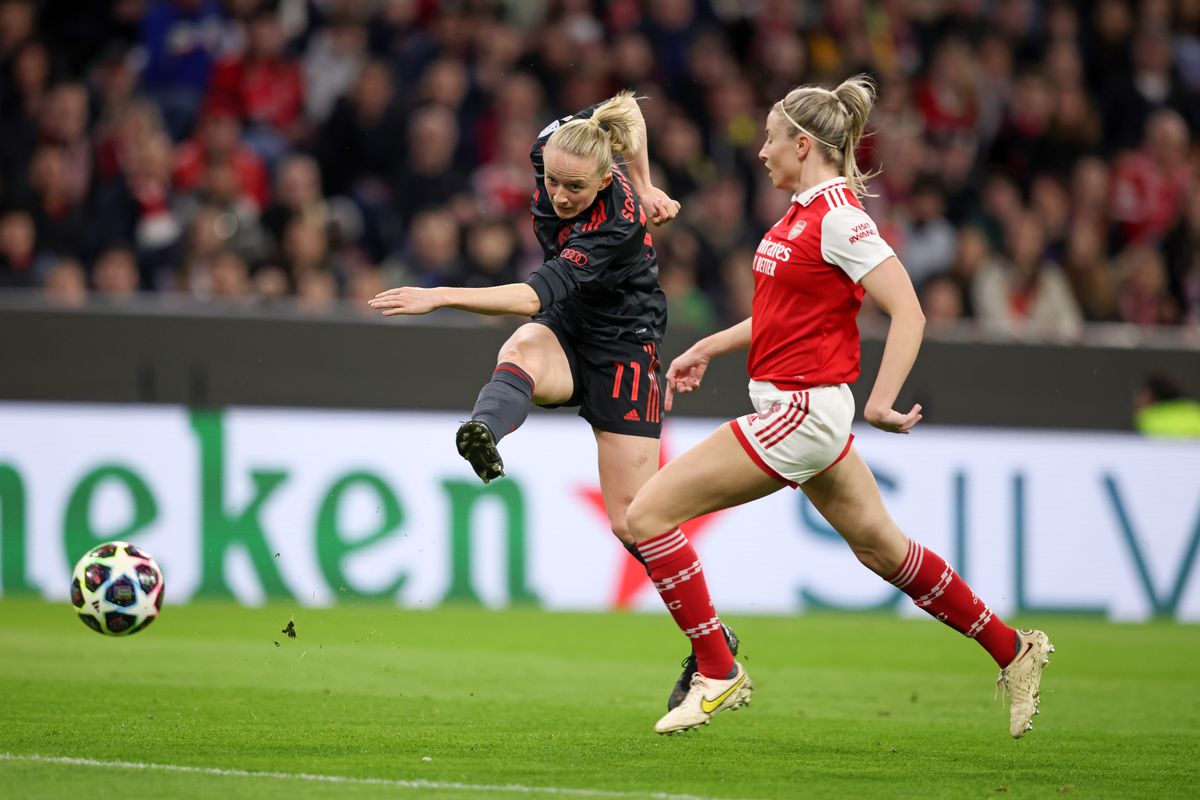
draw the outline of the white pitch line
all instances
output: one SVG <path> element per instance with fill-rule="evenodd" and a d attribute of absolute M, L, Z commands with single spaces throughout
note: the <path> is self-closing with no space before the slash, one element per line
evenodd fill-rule
<path fill-rule="evenodd" d="M 0 761 L 137 770 L 149 770 L 228 777 L 259 778 L 387 787 L 391 788 L 454 791 L 503 792 L 521 794 L 556 795 L 597 798 L 651 798 L 655 800 L 723 800 L 715 797 L 647 791 L 632 791 L 526 786 L 517 784 L 494 785 L 436 781 L 354 777 L 350 776 L 258 771 L 125 761 L 102 761 L 88 758 L 54 757 L 35 754 L 0 753 Z"/>

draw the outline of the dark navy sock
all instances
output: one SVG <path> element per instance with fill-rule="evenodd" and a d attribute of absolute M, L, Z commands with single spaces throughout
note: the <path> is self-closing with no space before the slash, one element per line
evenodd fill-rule
<path fill-rule="evenodd" d="M 479 420 L 488 426 L 497 442 L 523 424 L 531 408 L 534 385 L 533 379 L 517 365 L 509 362 L 504 362 L 497 365 L 490 382 L 481 389 L 472 413 L 472 419 Z"/>
<path fill-rule="evenodd" d="M 641 554 L 636 545 L 637 544 L 623 543 L 623 545 L 633 558 L 635 558 L 646 570 L 648 577 L 650 573 L 649 568 L 645 559 Z"/>

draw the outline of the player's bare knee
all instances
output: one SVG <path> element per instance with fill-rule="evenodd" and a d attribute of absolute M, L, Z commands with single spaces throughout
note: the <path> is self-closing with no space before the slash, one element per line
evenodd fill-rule
<path fill-rule="evenodd" d="M 622 521 L 621 522 L 611 521 L 611 529 L 616 538 L 625 545 L 636 544 L 636 541 L 627 524 Z"/>
<path fill-rule="evenodd" d="M 664 531 L 656 530 L 650 505 L 635 498 L 630 504 L 624 516 L 625 523 L 623 527 L 624 532 L 630 537 L 628 541 L 635 544 Z M 621 534 L 616 531 L 618 526 L 614 526 L 614 531 L 620 539 Z"/>
<path fill-rule="evenodd" d="M 872 525 L 867 525 L 856 531 L 853 537 L 845 537 L 855 555 L 864 566 L 882 576 L 890 575 L 897 569 L 904 556 L 907 540 L 889 518 Z"/>
<path fill-rule="evenodd" d="M 851 545 L 851 549 L 858 560 L 866 567 L 876 574 L 885 575 L 885 567 L 881 552 L 871 545 Z"/>
<path fill-rule="evenodd" d="M 524 347 L 521 342 L 514 342 L 510 340 L 501 347 L 497 357 L 497 363 L 507 363 L 514 364 L 522 369 L 536 381 L 538 375 L 541 371 L 541 364 L 535 353 L 533 348 Z"/>

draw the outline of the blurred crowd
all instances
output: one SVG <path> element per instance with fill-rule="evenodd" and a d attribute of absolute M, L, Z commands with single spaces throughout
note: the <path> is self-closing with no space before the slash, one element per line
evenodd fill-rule
<path fill-rule="evenodd" d="M 1123 322 L 1141 326 L 1200 325 L 1200 0 L 831 0 L 827 2 L 672 0 L 0 0 L 0 287 L 38 291 L 59 305 L 120 304 L 145 291 L 227 306 L 291 305 L 318 313 L 346 304 L 366 312 L 365 299 L 392 285 L 489 285 L 522 279 L 542 258 L 527 217 L 532 187 L 528 147 L 548 121 L 630 87 L 643 96 L 654 181 L 684 205 L 679 220 L 653 232 L 673 326 L 705 330 L 749 315 L 754 247 L 789 201 L 769 185 L 757 158 L 766 111 L 795 84 L 832 84 L 861 71 L 876 79 L 880 97 L 859 162 L 879 170 L 865 204 L 913 277 L 932 329 L 974 319 L 982 329 L 1030 338 L 1075 339 L 1088 322 Z"/>

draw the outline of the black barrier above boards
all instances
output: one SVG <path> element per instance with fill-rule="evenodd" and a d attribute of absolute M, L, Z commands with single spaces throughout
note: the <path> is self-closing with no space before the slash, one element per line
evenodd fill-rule
<path fill-rule="evenodd" d="M 514 319 L 483 326 L 453 312 L 416 320 L 383 320 L 348 312 L 315 318 L 285 311 L 223 312 L 158 304 L 137 310 L 111 309 L 56 310 L 33 302 L 0 301 L 0 400 L 185 404 L 203 407 L 242 405 L 361 409 L 469 410 L 481 384 L 489 378 L 497 349 L 516 324 Z M 1200 396 L 1200 346 L 1183 344 L 1123 346 L 1004 343 L 929 337 L 896 407 L 923 404 L 926 424 L 1098 430 L 1131 430 L 1133 393 L 1149 373 L 1165 373 L 1193 396 Z M 744 355 L 730 355 L 713 363 L 701 389 L 681 399 L 673 414 L 730 418 L 748 411 Z M 882 337 L 868 331 L 863 340 L 863 375 L 853 389 L 861 411 L 882 352 Z M 660 350 L 665 364 L 694 341 L 694 334 L 671 331 Z"/>

